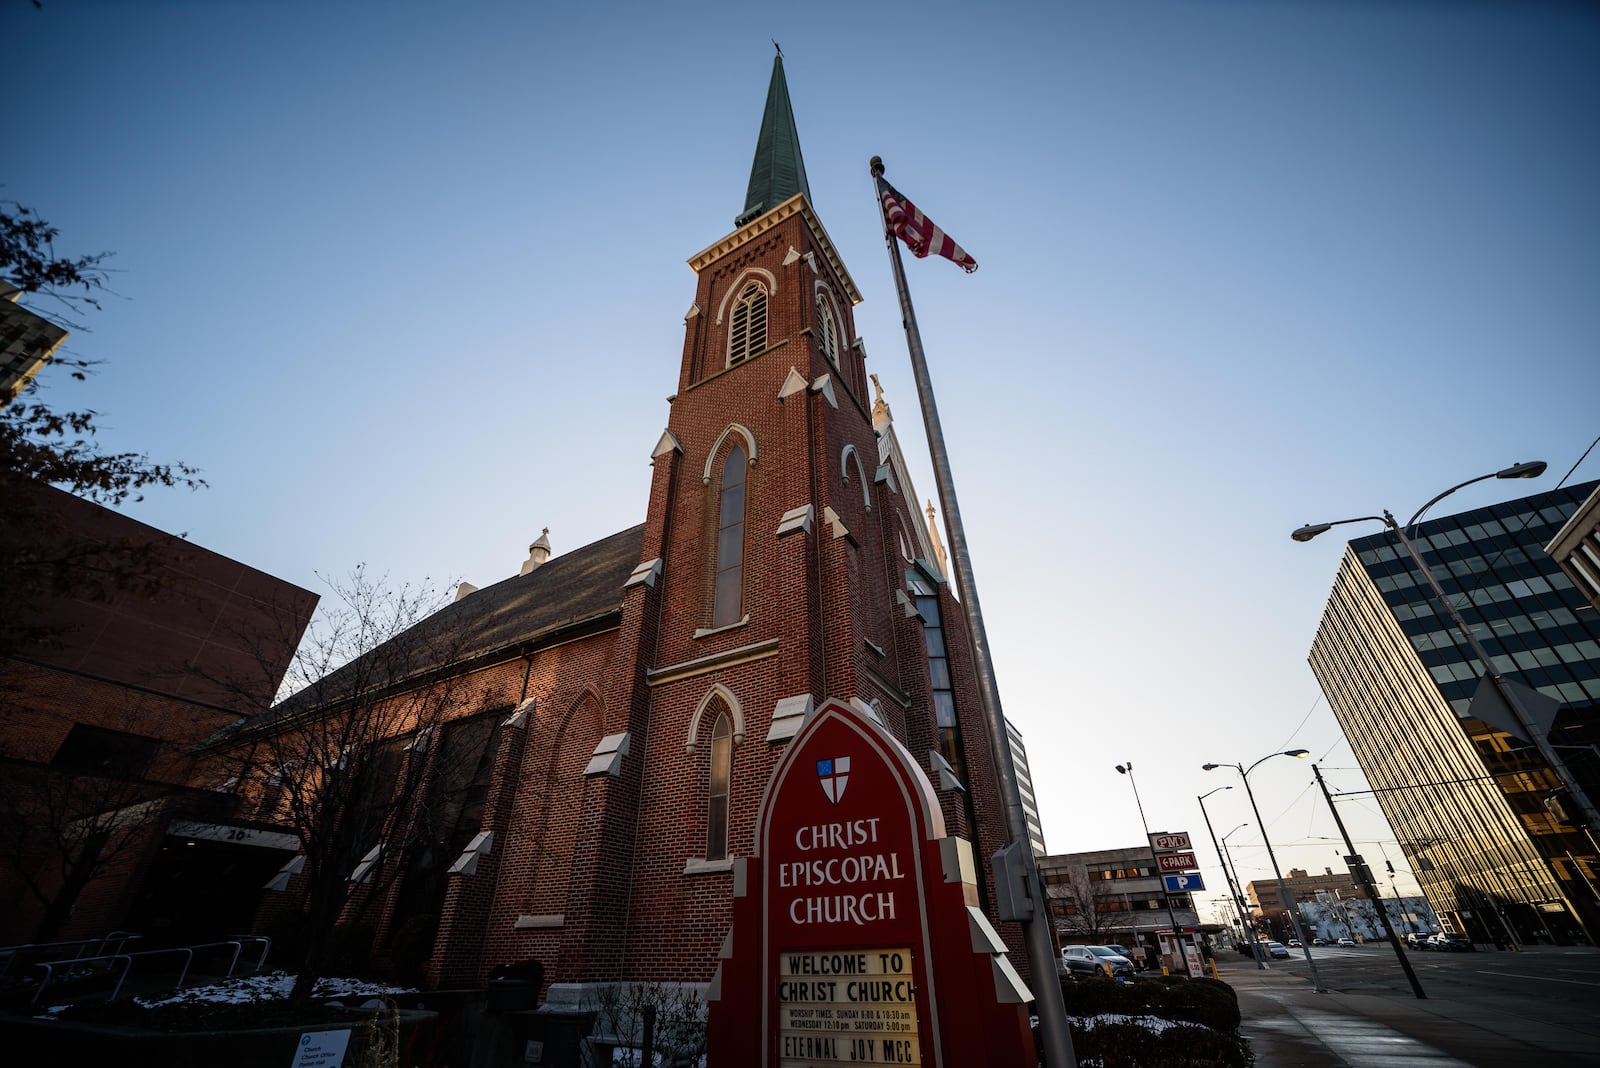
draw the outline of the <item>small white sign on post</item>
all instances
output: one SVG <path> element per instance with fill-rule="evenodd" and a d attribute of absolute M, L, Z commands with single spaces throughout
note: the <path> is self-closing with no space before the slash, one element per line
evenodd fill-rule
<path fill-rule="evenodd" d="M 303 1033 L 300 1037 L 290 1068 L 341 1068 L 352 1031 L 347 1029 Z"/>

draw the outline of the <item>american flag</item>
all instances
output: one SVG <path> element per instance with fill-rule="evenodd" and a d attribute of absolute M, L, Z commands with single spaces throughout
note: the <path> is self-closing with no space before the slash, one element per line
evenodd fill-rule
<path fill-rule="evenodd" d="M 885 217 L 889 227 L 919 259 L 932 253 L 948 258 L 970 273 L 977 269 L 978 263 L 905 197 L 881 177 L 877 179 Z"/>

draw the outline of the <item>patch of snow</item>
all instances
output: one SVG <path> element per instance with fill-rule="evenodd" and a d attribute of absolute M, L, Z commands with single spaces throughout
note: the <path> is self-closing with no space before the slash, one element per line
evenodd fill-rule
<path fill-rule="evenodd" d="M 281 971 L 224 980 L 214 984 L 181 989 L 166 997 L 145 997 L 133 999 L 142 1007 L 149 1008 L 172 1004 L 213 1003 L 229 1003 L 238 1004 L 287 999 L 294 986 L 295 976 Z M 319 998 L 371 997 L 377 995 L 412 992 L 415 988 L 389 986 L 385 984 L 347 978 L 324 978 L 316 984 L 312 996 Z"/>
<path fill-rule="evenodd" d="M 1130 1023 L 1157 1033 L 1176 1027 L 1204 1027 L 1204 1025 L 1183 1021 L 1175 1021 L 1152 1015 L 1142 1015 L 1132 1016 L 1120 1014 L 1101 1014 L 1090 1017 L 1069 1017 L 1070 1021 L 1083 1027 L 1087 1030 L 1091 1030 L 1103 1024 L 1121 1024 Z"/>

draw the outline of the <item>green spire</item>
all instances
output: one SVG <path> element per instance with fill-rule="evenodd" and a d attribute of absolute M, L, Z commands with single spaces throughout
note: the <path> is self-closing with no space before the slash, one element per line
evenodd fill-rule
<path fill-rule="evenodd" d="M 735 219 L 735 226 L 742 225 L 800 192 L 810 195 L 789 95 L 783 70 L 781 49 L 775 59 L 748 189 L 745 210 Z"/>

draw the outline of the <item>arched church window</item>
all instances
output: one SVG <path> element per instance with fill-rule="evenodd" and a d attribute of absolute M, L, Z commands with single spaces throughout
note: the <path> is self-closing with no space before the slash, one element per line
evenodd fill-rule
<path fill-rule="evenodd" d="M 747 461 L 743 449 L 736 445 L 729 452 L 723 466 L 720 490 L 716 572 L 714 586 L 713 628 L 738 623 L 742 615 L 742 594 L 746 475 Z"/>
<path fill-rule="evenodd" d="M 838 367 L 840 344 L 840 330 L 831 301 L 825 291 L 819 288 L 816 293 L 817 332 L 820 349 L 830 364 Z"/>
<path fill-rule="evenodd" d="M 712 732 L 710 751 L 709 794 L 707 829 L 706 860 L 721 860 L 727 857 L 729 798 L 731 774 L 732 734 L 728 716 L 720 712 Z"/>
<path fill-rule="evenodd" d="M 768 302 L 766 289 L 758 282 L 752 281 L 741 290 L 734 304 L 730 318 L 728 361 L 729 367 L 764 351 L 767 343 Z"/>

